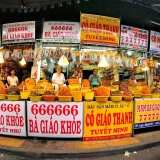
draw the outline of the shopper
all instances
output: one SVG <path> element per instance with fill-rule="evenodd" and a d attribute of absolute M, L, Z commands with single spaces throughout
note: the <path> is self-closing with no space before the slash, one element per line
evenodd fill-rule
<path fill-rule="evenodd" d="M 93 74 L 89 76 L 89 79 L 91 87 L 97 87 L 101 85 L 101 80 L 99 75 L 98 77 L 98 71 L 99 70 L 95 69 L 93 70 Z"/>
<path fill-rule="evenodd" d="M 12 69 L 10 73 L 11 75 L 7 77 L 7 81 L 10 86 L 18 86 L 19 85 L 19 81 L 17 76 L 15 76 L 16 71 L 13 69 Z"/>
<path fill-rule="evenodd" d="M 65 84 L 65 78 L 63 73 L 61 73 L 62 69 L 60 66 L 57 66 L 56 69 L 56 73 L 53 74 L 52 79 L 52 84 L 55 88 L 55 90 L 58 90 L 61 86 L 65 86 L 64 82 Z"/>

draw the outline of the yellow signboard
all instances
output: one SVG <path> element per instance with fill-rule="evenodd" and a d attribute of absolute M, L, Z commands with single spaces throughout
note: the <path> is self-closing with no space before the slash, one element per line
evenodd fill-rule
<path fill-rule="evenodd" d="M 144 100 L 142 99 L 138 99 L 136 100 L 135 101 L 135 112 L 134 127 L 135 129 L 151 127 L 155 126 L 159 126 L 160 124 L 160 99 L 148 99 Z"/>
<path fill-rule="evenodd" d="M 117 46 L 119 45 L 120 26 L 120 19 L 116 18 L 109 17 L 105 16 L 96 15 L 88 14 L 81 14 L 80 22 L 81 38 L 81 42 L 84 43 L 88 43 L 92 44 L 92 43 Z"/>
<path fill-rule="evenodd" d="M 117 138 L 128 137 L 132 135 L 132 130 L 133 106 L 133 102 L 123 102 L 125 101 L 119 102 L 109 102 L 111 101 L 103 103 L 97 102 L 84 102 L 84 141 L 97 140 L 112 139 Z"/>

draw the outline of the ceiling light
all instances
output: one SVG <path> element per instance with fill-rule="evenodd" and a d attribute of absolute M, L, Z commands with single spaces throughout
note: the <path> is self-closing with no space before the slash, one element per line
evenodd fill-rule
<path fill-rule="evenodd" d="M 75 0 L 75 1 L 78 5 L 80 2 L 80 0 Z"/>
<path fill-rule="evenodd" d="M 54 5 L 50 5 L 50 8 L 53 9 L 54 7 Z"/>
<path fill-rule="evenodd" d="M 59 2 L 58 7 L 62 7 L 62 3 L 60 3 Z"/>
<path fill-rule="evenodd" d="M 71 1 L 70 1 L 66 3 L 68 4 L 66 5 L 71 5 Z"/>
<path fill-rule="evenodd" d="M 24 56 L 20 62 L 21 65 L 25 65 L 26 63 L 25 58 L 24 60 Z"/>
<path fill-rule="evenodd" d="M 105 67 L 109 66 L 109 65 L 104 55 L 102 54 L 101 53 L 100 60 L 98 66 L 99 67 Z"/>
<path fill-rule="evenodd" d="M 160 23 L 150 20 L 150 23 L 158 25 L 160 25 Z"/>
<path fill-rule="evenodd" d="M 64 67 L 69 65 L 68 59 L 63 55 L 62 55 L 58 62 L 58 65 L 63 66 L 64 66 Z"/>

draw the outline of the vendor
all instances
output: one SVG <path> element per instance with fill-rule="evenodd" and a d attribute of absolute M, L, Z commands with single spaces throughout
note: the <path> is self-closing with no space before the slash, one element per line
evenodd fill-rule
<path fill-rule="evenodd" d="M 18 86 L 19 85 L 19 81 L 17 76 L 15 76 L 15 72 L 16 73 L 14 69 L 12 69 L 10 73 L 11 75 L 7 77 L 7 81 L 10 86 Z"/>
<path fill-rule="evenodd" d="M 89 77 L 89 79 L 91 87 L 96 87 L 100 86 L 102 82 L 101 81 L 100 76 L 98 76 L 98 71 L 99 70 L 95 69 L 93 71 L 93 75 L 92 73 Z"/>
<path fill-rule="evenodd" d="M 58 90 L 61 86 L 65 86 L 64 82 L 65 84 L 65 77 L 63 73 L 61 73 L 62 70 L 60 66 L 57 66 L 56 69 L 56 73 L 53 74 L 52 79 L 52 84 L 55 88 L 55 90 Z"/>

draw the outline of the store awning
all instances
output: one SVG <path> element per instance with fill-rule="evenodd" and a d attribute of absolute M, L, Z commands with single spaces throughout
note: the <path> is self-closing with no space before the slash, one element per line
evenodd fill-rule
<path fill-rule="evenodd" d="M 41 26 L 42 20 L 48 21 L 52 20 L 53 21 L 75 21 L 80 22 L 80 13 L 85 13 L 101 15 L 119 18 L 121 18 L 121 24 L 123 24 L 150 30 L 160 31 L 160 4 L 159 0 L 0 0 L 0 14 L 1 24 L 15 22 L 35 20 L 35 21 L 39 21 Z"/>

